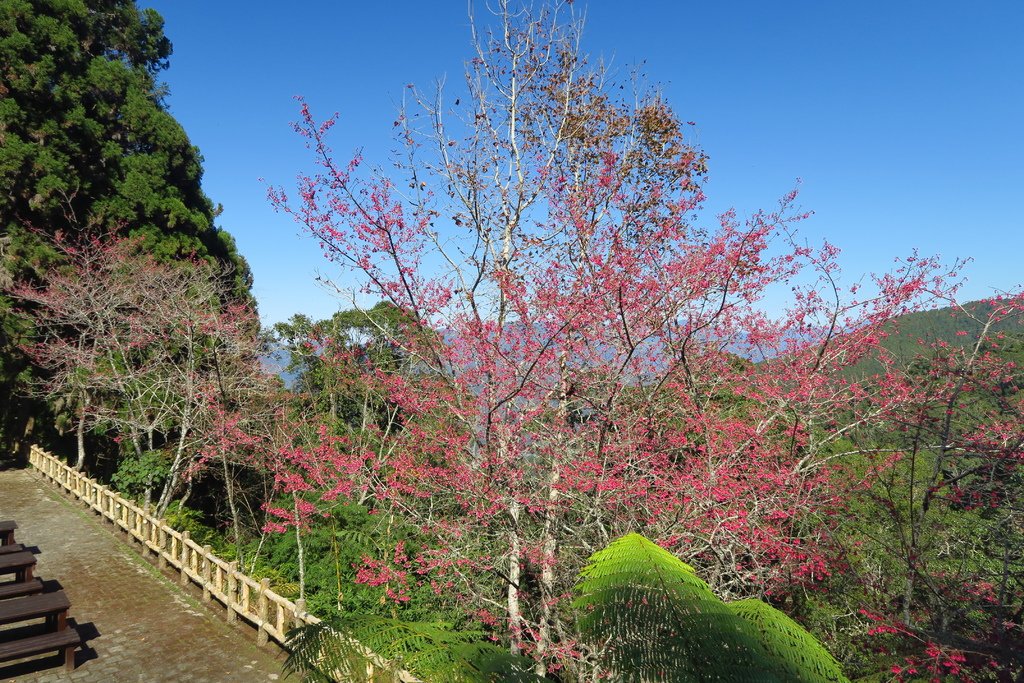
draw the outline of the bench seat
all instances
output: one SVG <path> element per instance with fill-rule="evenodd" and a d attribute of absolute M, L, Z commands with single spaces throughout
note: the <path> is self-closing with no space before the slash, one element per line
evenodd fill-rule
<path fill-rule="evenodd" d="M 0 545 L 0 554 L 7 554 L 9 553 L 20 552 L 24 550 L 24 546 L 19 543 L 13 543 L 11 544 Z"/>
<path fill-rule="evenodd" d="M 48 622 L 56 622 L 57 630 L 62 629 L 70 604 L 66 594 L 62 591 L 32 595 L 0 601 L 0 624 L 5 624 L 42 618 L 46 618 Z"/>
<path fill-rule="evenodd" d="M 40 578 L 35 578 L 30 581 L 24 582 L 8 583 L 0 584 L 0 600 L 4 599 L 36 594 L 43 592 L 43 584 Z"/>
<path fill-rule="evenodd" d="M 31 552 L 24 551 L 0 554 L 0 574 L 15 573 L 18 581 L 28 581 L 33 578 L 32 573 L 36 562 L 36 558 Z"/>
<path fill-rule="evenodd" d="M 0 643 L 0 661 L 5 661 L 42 654 L 51 651 L 64 650 L 65 666 L 67 671 L 74 671 L 74 649 L 81 644 L 81 637 L 75 629 L 68 628 L 63 630 Z"/>

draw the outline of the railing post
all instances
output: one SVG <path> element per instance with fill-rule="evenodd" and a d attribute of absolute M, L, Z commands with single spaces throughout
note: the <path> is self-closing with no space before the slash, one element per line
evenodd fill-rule
<path fill-rule="evenodd" d="M 167 558 L 168 548 L 168 542 L 167 544 L 168 535 L 162 521 L 157 528 L 157 544 L 159 556 L 158 557 L 158 567 L 161 569 L 166 569 L 168 562 Z"/>
<path fill-rule="evenodd" d="M 263 578 L 260 583 L 260 589 L 258 601 L 257 624 L 257 644 L 261 646 L 268 642 L 268 635 L 267 624 L 269 613 L 269 599 L 266 594 L 270 586 L 270 582 L 268 578 Z"/>
<path fill-rule="evenodd" d="M 143 545 L 143 549 L 142 553 L 144 557 L 149 549 L 149 544 L 152 540 L 152 526 L 150 522 L 150 505 L 145 503 L 142 509 L 143 513 L 140 517 L 139 526 L 139 531 L 140 541 Z"/>
<path fill-rule="evenodd" d="M 140 512 L 137 507 L 133 511 L 134 516 L 133 535 L 139 543 L 143 545 L 142 554 L 145 555 L 145 538 L 144 529 L 146 518 L 144 511 Z"/>
<path fill-rule="evenodd" d="M 241 582 L 240 589 L 240 597 L 239 601 L 243 612 L 248 618 L 251 614 L 251 588 L 250 583 L 247 579 Z"/>
<path fill-rule="evenodd" d="M 202 578 L 203 600 L 209 602 L 211 598 L 210 583 L 212 579 L 211 572 L 211 568 L 212 564 L 210 560 L 210 554 L 213 548 L 209 545 L 203 545 L 202 569 L 201 574 Z"/>
<path fill-rule="evenodd" d="M 238 562 L 234 561 L 229 564 L 228 580 L 226 605 L 227 619 L 230 623 L 236 621 L 237 617 L 237 613 L 235 607 L 237 600 L 236 594 L 237 594 L 238 581 L 236 575 L 238 568 Z"/>
<path fill-rule="evenodd" d="M 180 585 L 185 586 L 188 584 L 189 578 L 187 571 L 188 566 L 188 555 L 190 551 L 188 543 L 190 538 L 190 533 L 187 531 L 182 532 L 181 564 Z"/>

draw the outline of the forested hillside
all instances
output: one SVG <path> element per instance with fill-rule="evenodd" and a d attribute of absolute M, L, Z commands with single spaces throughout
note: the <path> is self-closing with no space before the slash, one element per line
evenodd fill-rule
<path fill-rule="evenodd" d="M 902 364 L 908 364 L 921 354 L 923 348 L 939 343 L 957 347 L 969 347 L 990 336 L 1004 335 L 1008 338 L 1002 346 L 1001 354 L 1008 357 L 1020 348 L 1020 339 L 1024 331 L 1024 322 L 1018 317 L 996 315 L 999 304 L 998 299 L 992 301 L 976 301 L 906 314 L 895 318 L 887 329 L 880 346 Z M 848 374 L 863 377 L 879 371 L 883 366 L 880 362 L 867 359 L 850 370 Z M 1013 356 L 1018 363 L 1024 358 Z"/>

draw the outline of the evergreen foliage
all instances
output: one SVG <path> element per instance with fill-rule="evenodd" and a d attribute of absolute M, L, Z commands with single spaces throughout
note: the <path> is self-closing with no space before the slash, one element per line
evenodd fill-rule
<path fill-rule="evenodd" d="M 681 682 L 715 680 L 775 681 L 775 677 L 761 662 L 759 644 L 752 630 L 729 609 L 695 573 L 693 569 L 662 548 L 637 534 L 628 534 L 596 553 L 581 574 L 575 606 L 583 612 L 579 627 L 584 637 L 600 646 L 599 652 L 606 665 L 624 681 L 664 680 Z"/>
<path fill-rule="evenodd" d="M 124 231 L 144 238 L 147 248 L 163 259 L 193 254 L 236 265 L 242 290 L 249 275 L 229 235 L 214 227 L 215 207 L 201 189 L 202 159 L 182 128 L 163 107 L 164 88 L 155 77 L 168 63 L 172 45 L 163 33 L 163 20 L 153 9 L 140 10 L 129 0 L 28 1 L 11 0 L 0 7 L 0 62 L 4 63 L 0 117 L 4 140 L 0 153 L 0 228 L 10 237 L 4 266 L 15 276 L 20 269 L 41 265 L 40 241 L 28 228 L 50 235 L 91 229 Z"/>
<path fill-rule="evenodd" d="M 0 176 L 0 291 L 53 267 L 58 254 L 47 244 L 54 235 L 73 242 L 87 235 L 129 234 L 142 240 L 145 249 L 163 261 L 189 256 L 217 261 L 233 270 L 235 296 L 247 297 L 252 278 L 230 235 L 213 225 L 218 211 L 201 189 L 202 157 L 162 102 L 167 90 L 155 77 L 167 66 L 171 50 L 160 15 L 152 9 L 140 10 L 132 0 L 6 0 L 0 4 Z M 0 435 L 7 444 L 21 437 L 31 416 L 41 411 L 39 405 L 13 401 L 18 382 L 32 370 L 18 350 L 30 330 L 10 312 L 10 301 L 0 296 L 0 391 L 10 403 Z"/>
<path fill-rule="evenodd" d="M 956 306 L 910 313 L 892 319 L 888 326 L 888 336 L 881 341 L 881 346 L 901 364 L 908 364 L 920 357 L 930 344 L 947 344 L 953 347 L 962 348 L 975 344 L 985 328 L 985 324 L 995 307 L 993 302 L 983 300 L 971 302 Z M 988 334 L 1021 335 L 1024 331 L 1024 322 L 1016 315 L 998 321 L 987 330 Z M 853 378 L 869 376 L 880 371 L 882 366 L 875 358 L 869 357 L 845 370 L 844 374 Z"/>

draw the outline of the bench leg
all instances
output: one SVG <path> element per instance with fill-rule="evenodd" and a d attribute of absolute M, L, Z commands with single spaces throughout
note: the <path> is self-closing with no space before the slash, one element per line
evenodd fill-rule
<path fill-rule="evenodd" d="M 65 664 L 66 671 L 71 672 L 75 670 L 75 652 L 76 646 L 71 646 L 64 648 Z"/>

